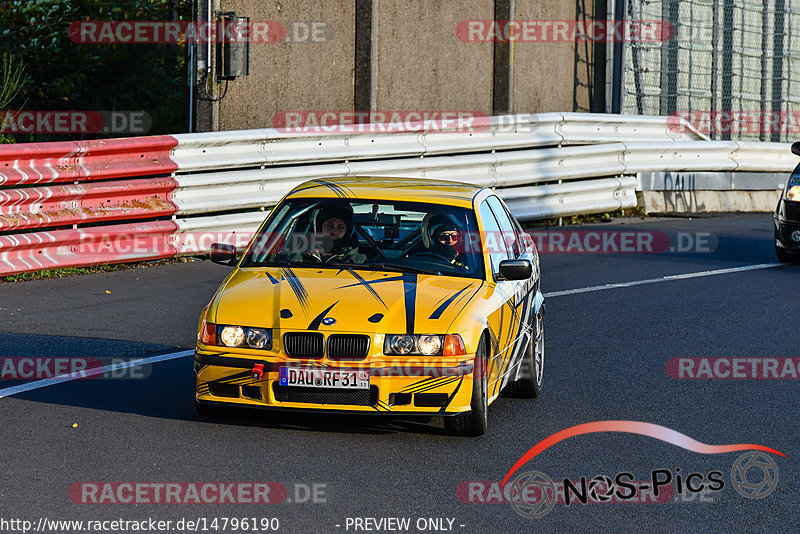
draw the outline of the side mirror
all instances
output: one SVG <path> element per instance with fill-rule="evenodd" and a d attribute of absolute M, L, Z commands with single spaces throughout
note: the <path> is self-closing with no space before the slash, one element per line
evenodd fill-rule
<path fill-rule="evenodd" d="M 499 275 L 497 279 L 509 281 L 518 280 L 524 280 L 530 278 L 532 274 L 532 264 L 530 260 L 502 260 L 499 265 Z"/>
<path fill-rule="evenodd" d="M 796 141 L 798 142 L 794 142 L 791 146 L 791 149 L 792 153 L 796 155 L 800 155 L 800 141 Z"/>
<path fill-rule="evenodd" d="M 236 247 L 232 245 L 221 243 L 212 243 L 210 251 L 209 258 L 212 262 L 228 266 L 232 266 L 236 264 Z"/>

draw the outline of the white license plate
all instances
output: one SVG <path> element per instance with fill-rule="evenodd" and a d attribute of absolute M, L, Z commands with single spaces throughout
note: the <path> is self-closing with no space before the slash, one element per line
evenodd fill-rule
<path fill-rule="evenodd" d="M 298 386 L 343 389 L 370 389 L 370 374 L 368 370 L 353 370 L 355 371 L 294 367 L 281 367 L 279 374 L 279 384 L 283 386 Z"/>

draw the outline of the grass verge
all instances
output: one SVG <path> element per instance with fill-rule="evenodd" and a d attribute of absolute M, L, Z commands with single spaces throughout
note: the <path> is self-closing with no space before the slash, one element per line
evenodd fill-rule
<path fill-rule="evenodd" d="M 626 218 L 637 217 L 642 218 L 649 217 L 645 213 L 643 206 L 634 208 L 624 209 L 610 212 L 593 214 L 582 214 L 566 217 L 532 221 L 528 221 L 521 223 L 524 229 L 533 228 L 560 226 L 566 226 L 595 223 L 607 222 L 611 222 L 619 218 Z"/>

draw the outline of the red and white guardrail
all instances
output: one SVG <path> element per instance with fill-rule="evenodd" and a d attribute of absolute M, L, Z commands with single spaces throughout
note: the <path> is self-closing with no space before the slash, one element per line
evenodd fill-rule
<path fill-rule="evenodd" d="M 543 114 L 478 118 L 480 128 L 471 133 L 456 131 L 381 133 L 290 133 L 269 129 L 85 141 L 0 145 L 0 276 L 36 270 L 166 258 L 177 255 L 206 253 L 214 240 L 245 245 L 267 212 L 289 189 L 308 179 L 361 175 L 419 177 L 464 181 L 496 188 L 521 218 L 532 219 L 635 207 L 636 173 L 653 170 L 791 170 L 797 162 L 786 145 L 774 143 L 711 142 L 688 126 L 676 129 L 673 118 L 547 112 Z"/>

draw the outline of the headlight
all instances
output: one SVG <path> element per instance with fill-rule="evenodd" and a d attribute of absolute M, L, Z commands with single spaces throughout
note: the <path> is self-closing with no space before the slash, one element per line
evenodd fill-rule
<path fill-rule="evenodd" d="M 260 349 L 265 349 L 269 343 L 271 346 L 271 337 L 268 330 L 252 328 L 247 330 L 246 339 L 247 343 L 251 348 Z"/>
<path fill-rule="evenodd" d="M 216 337 L 205 332 L 215 326 L 207 322 L 205 328 L 201 329 L 200 341 L 205 344 L 212 345 L 232 347 L 238 347 L 268 350 L 272 349 L 272 333 L 271 329 L 249 327 L 245 327 L 234 325 L 216 325 L 215 331 Z"/>
<path fill-rule="evenodd" d="M 800 201 L 800 175 L 792 175 L 789 180 L 787 187 L 785 198 L 786 200 L 795 201 Z"/>
<path fill-rule="evenodd" d="M 385 352 L 388 354 L 395 354 L 402 355 L 411 354 L 416 352 L 416 343 L 415 336 L 411 335 L 394 335 L 390 336 L 387 336 L 385 344 Z"/>
<path fill-rule="evenodd" d="M 420 353 L 424 355 L 435 355 L 441 353 L 442 345 L 442 340 L 440 336 L 434 335 L 420 335 L 417 341 L 417 345 Z"/>
<path fill-rule="evenodd" d="M 244 343 L 245 336 L 243 328 L 238 326 L 227 326 L 223 327 L 219 337 L 223 344 L 229 347 L 236 347 Z"/>
<path fill-rule="evenodd" d="M 458 334 L 446 335 L 420 334 L 400 334 L 398 335 L 387 335 L 385 339 L 384 348 L 384 353 L 388 355 L 414 355 L 437 356 L 458 356 L 466 354 L 466 352 L 463 341 Z"/>
<path fill-rule="evenodd" d="M 386 335 L 384 346 L 384 353 L 388 355 L 415 355 L 438 356 L 461 356 L 466 354 L 466 349 L 463 340 L 459 334 L 438 335 L 426 334 L 399 334 L 399 335 Z"/>

